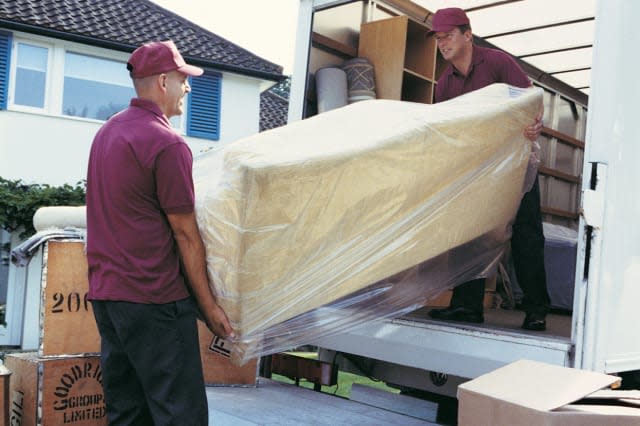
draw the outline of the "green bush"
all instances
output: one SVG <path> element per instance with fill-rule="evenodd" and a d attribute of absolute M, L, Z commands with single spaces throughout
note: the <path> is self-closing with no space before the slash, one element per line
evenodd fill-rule
<path fill-rule="evenodd" d="M 79 182 L 74 186 L 67 184 L 58 187 L 45 184 L 27 184 L 19 180 L 13 181 L 0 178 L 0 227 L 9 232 L 21 230 L 20 238 L 24 238 L 36 232 L 33 226 L 33 217 L 38 208 L 46 206 L 79 206 L 85 204 L 85 181 Z"/>

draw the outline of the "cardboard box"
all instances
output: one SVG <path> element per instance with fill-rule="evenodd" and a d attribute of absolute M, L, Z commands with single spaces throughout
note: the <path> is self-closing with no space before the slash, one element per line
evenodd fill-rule
<path fill-rule="evenodd" d="M 583 370 L 562 367 L 526 360 L 520 360 L 458 386 L 458 425 L 463 426 L 531 426 L 595 426 L 610 425 L 623 426 L 640 425 L 640 396 L 638 392 L 601 390 L 620 382 L 619 377 Z"/>
<path fill-rule="evenodd" d="M 42 271 L 42 295 L 40 341 L 39 356 L 75 355 L 96 353 L 100 353 L 100 339 L 92 309 L 91 303 L 87 300 L 88 286 L 88 268 L 84 248 L 84 243 L 80 241 L 49 241 L 46 245 L 46 249 Z"/>
<path fill-rule="evenodd" d="M 1 424 L 5 425 L 9 425 L 9 395 L 10 377 L 11 373 L 0 361 L 0 420 Z"/>
<path fill-rule="evenodd" d="M 107 424 L 105 403 L 102 385 L 102 373 L 98 356 L 75 357 L 42 358 L 35 352 L 6 354 L 5 365 L 12 372 L 10 386 L 10 425 L 31 425 L 54 426 L 69 424 L 76 426 L 101 426 Z"/>
<path fill-rule="evenodd" d="M 253 359 L 240 366 L 231 363 L 229 356 L 229 351 L 218 345 L 216 338 L 202 321 L 198 320 L 198 326 L 200 353 L 202 359 L 205 384 L 211 386 L 256 386 L 258 375 L 258 359 Z"/>
<path fill-rule="evenodd" d="M 39 355 L 43 357 L 65 355 L 75 355 L 96 354 L 100 352 L 100 339 L 91 305 L 86 299 L 88 287 L 87 263 L 83 241 L 49 241 L 47 245 L 45 261 L 43 261 L 41 333 L 41 341 Z M 257 360 L 252 360 L 240 367 L 234 365 L 224 356 L 220 355 L 221 350 L 215 350 L 214 337 L 204 324 L 198 321 L 201 353 L 205 382 L 210 385 L 255 385 L 257 381 Z"/>

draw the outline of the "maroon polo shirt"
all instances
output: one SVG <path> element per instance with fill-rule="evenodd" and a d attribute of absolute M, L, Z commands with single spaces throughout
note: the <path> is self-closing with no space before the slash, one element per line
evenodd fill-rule
<path fill-rule="evenodd" d="M 462 75 L 451 63 L 438 80 L 436 87 L 435 102 L 442 102 L 472 91 L 482 88 L 494 83 L 504 83 L 523 88 L 530 87 L 531 81 L 512 57 L 501 51 L 473 45 L 472 62 L 467 76 Z"/>
<path fill-rule="evenodd" d="M 102 300 L 125 301 L 140 303 L 167 303 L 188 297 L 188 291 L 181 273 L 177 246 L 166 215 L 170 213 L 188 213 L 194 211 L 194 194 L 192 176 L 192 154 L 182 137 L 172 129 L 169 122 L 155 103 L 141 99 L 132 99 L 129 107 L 106 122 L 96 135 L 91 148 L 88 168 L 86 200 L 87 210 L 87 254 L 89 277 L 89 300 Z"/>

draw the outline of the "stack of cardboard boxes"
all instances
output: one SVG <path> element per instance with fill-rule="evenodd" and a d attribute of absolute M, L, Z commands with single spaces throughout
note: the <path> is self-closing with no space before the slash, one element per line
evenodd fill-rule
<path fill-rule="evenodd" d="M 100 341 L 90 303 L 87 299 L 88 284 L 87 279 L 87 265 L 84 253 L 84 242 L 77 241 L 49 241 L 42 246 L 43 254 L 41 288 L 42 301 L 40 307 L 40 334 L 38 351 L 9 354 L 5 357 L 5 365 L 11 371 L 10 384 L 10 424 L 45 425 L 71 424 L 78 425 L 107 425 L 99 355 Z"/>
<path fill-rule="evenodd" d="M 6 354 L 5 364 L 10 373 L 8 399 L 9 424 L 36 425 L 107 425 L 100 361 L 100 340 L 90 303 L 87 299 L 88 285 L 84 242 L 76 240 L 50 241 L 42 245 L 43 254 L 41 288 L 42 301 L 40 309 L 40 335 L 38 351 Z M 199 322 L 200 345 L 205 381 L 209 385 L 228 385 L 255 386 L 257 379 L 257 359 L 240 367 L 232 365 L 228 359 L 214 351 L 214 336 L 203 324 Z"/>

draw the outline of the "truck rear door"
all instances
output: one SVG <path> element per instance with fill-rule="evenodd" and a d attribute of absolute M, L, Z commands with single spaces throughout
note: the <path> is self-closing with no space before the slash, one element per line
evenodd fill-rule
<path fill-rule="evenodd" d="M 600 2 L 597 7 L 591 91 L 589 106 L 583 180 L 583 213 L 580 227 L 573 326 L 576 345 L 575 366 L 608 373 L 640 369 L 640 325 L 638 321 L 638 306 L 640 299 L 640 198 L 637 193 L 640 182 L 640 125 L 637 108 L 640 91 L 636 71 L 640 62 L 636 55 L 629 54 L 640 42 L 640 34 L 634 29 L 640 16 L 640 3 L 619 1 L 607 2 Z"/>

